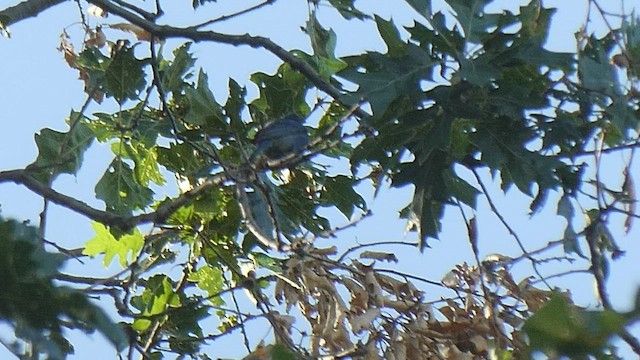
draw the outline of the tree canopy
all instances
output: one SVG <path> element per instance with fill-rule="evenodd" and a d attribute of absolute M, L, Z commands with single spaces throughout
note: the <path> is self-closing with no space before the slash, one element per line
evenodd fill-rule
<path fill-rule="evenodd" d="M 607 282 L 612 264 L 626 253 L 614 234 L 629 232 L 637 214 L 633 180 L 639 121 L 640 27 L 633 11 L 590 0 L 584 23 L 565 52 L 549 50 L 548 43 L 555 10 L 536 0 L 505 7 L 488 0 L 389 0 L 405 7 L 412 24 L 399 24 L 373 7 L 350 0 L 307 1 L 308 10 L 297 28 L 283 30 L 302 35 L 307 43 L 290 49 L 265 33 L 226 32 L 224 25 L 259 20 L 267 27 L 278 27 L 278 19 L 266 19 L 267 10 L 287 1 L 265 0 L 230 9 L 224 1 L 28 0 L 0 10 L 0 30 L 9 42 L 13 24 L 40 21 L 33 17 L 61 6 L 77 10 L 78 23 L 62 30 L 58 49 L 70 72 L 76 73 L 86 101 L 59 122 L 66 130 L 43 129 L 35 134 L 36 160 L 20 169 L 0 168 L 0 183 L 15 183 L 42 197 L 44 204 L 38 226 L 3 214 L 0 218 L 0 316 L 16 333 L 1 343 L 18 357 L 63 359 L 74 351 L 65 329 L 101 332 L 121 358 L 217 358 L 215 343 L 237 332 L 248 359 L 521 359 L 538 352 L 551 357 L 620 358 L 631 351 L 640 355 L 640 343 L 632 327 L 638 319 L 640 297 L 632 310 L 614 308 Z M 459 261 L 443 279 L 430 278 L 427 264 L 407 271 L 396 268 L 399 258 L 393 249 L 404 247 L 427 253 L 446 227 L 464 228 L 474 262 Z M 390 188 L 403 188 L 412 193 L 410 202 L 396 209 L 411 235 L 401 240 L 368 239 L 355 245 L 340 238 L 347 229 L 357 232 L 365 219 L 375 218 L 370 201 Z M 495 193 L 527 195 L 530 214 L 551 210 L 564 221 L 560 236 L 535 247 L 525 242 L 493 200 Z M 302 119 L 310 141 L 284 157 L 255 156 L 254 150 L 267 136 L 255 135 L 278 118 Z M 220 45 L 254 48 L 279 60 L 274 73 L 250 57 L 241 60 L 250 75 L 240 80 L 198 57 L 201 50 Z M 45 232 L 50 203 L 84 216 L 96 234 L 77 249 Z M 516 255 L 482 253 L 480 241 L 482 203 L 487 205 L 521 251 Z M 101 207 L 56 189 L 56 180 L 86 170 L 103 172 L 94 189 Z M 373 24 L 385 50 L 336 51 L 339 43 L 356 24 Z M 586 272 L 595 284 L 597 306 L 585 307 L 575 303 L 570 287 L 557 288 L 552 279 Z M 67 263 L 80 270 L 97 261 L 113 272 L 107 277 L 66 271 Z M 108 147 L 113 160 L 98 171 L 88 150 Z M 267 344 L 256 344 L 253 332 L 270 328 Z M 548 266 L 559 263 L 564 271 L 553 275 Z M 281 5 L 281 17 L 293 16 Z M 186 8 L 193 18 L 180 18 Z M 513 270 L 526 263 L 526 272 Z"/>

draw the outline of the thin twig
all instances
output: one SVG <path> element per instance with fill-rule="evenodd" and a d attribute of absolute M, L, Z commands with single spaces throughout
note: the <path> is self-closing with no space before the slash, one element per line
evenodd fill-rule
<path fill-rule="evenodd" d="M 250 346 L 249 340 L 244 322 L 244 316 L 238 316 L 241 332 L 243 339 L 243 343 L 248 352 L 251 352 L 252 350 Z M 241 313 L 239 304 L 236 297 L 235 292 L 231 292 L 231 297 L 235 307 L 237 314 Z M 228 288 L 232 287 L 228 280 L 223 273 L 222 276 Z"/>
<path fill-rule="evenodd" d="M 516 241 L 516 242 L 525 256 L 529 259 L 535 272 L 546 285 L 549 289 L 553 288 L 543 279 L 545 279 L 539 271 L 537 267 L 536 259 L 531 256 L 524 246 L 522 241 L 519 236 L 506 220 L 499 210 L 497 208 L 490 195 L 486 186 L 475 168 L 470 168 L 482 190 L 484 195 L 485 196 L 492 211 L 503 225 Z"/>
<path fill-rule="evenodd" d="M 211 31 L 202 31 L 192 26 L 184 28 L 165 25 L 159 25 L 145 19 L 107 0 L 89 0 L 87 1 L 138 26 L 159 38 L 183 38 L 192 40 L 197 42 L 204 41 L 210 41 L 232 45 L 244 45 L 256 48 L 262 48 L 270 52 L 288 64 L 294 69 L 300 72 L 308 79 L 319 89 L 338 101 L 343 98 L 343 92 L 331 84 L 326 80 L 308 64 L 304 61 L 275 43 L 268 38 L 259 36 L 252 36 L 247 34 L 241 35 L 232 35 Z M 358 117 L 365 118 L 370 118 L 369 114 L 358 107 L 355 112 Z"/>
<path fill-rule="evenodd" d="M 267 5 L 273 4 L 277 0 L 265 0 L 264 2 L 257 4 L 237 12 L 232 14 L 224 15 L 202 23 L 192 26 L 197 29 L 219 22 L 225 21 L 238 16 L 243 15 L 256 10 Z"/>
<path fill-rule="evenodd" d="M 587 269 L 572 269 L 574 270 L 570 270 L 559 273 L 549 275 L 545 277 L 546 280 L 550 280 L 554 278 L 564 277 L 568 275 L 576 274 L 580 274 L 591 275 L 591 270 Z M 543 282 L 543 281 L 544 280 L 539 279 L 531 281 L 531 284 L 534 285 L 538 283 Z"/>
<path fill-rule="evenodd" d="M 368 247 L 376 247 L 382 245 L 398 245 L 414 247 L 418 248 L 419 244 L 416 242 L 394 241 L 379 241 L 370 243 L 363 244 L 359 244 L 349 248 L 335 261 L 342 264 L 348 254 L 363 248 Z"/>
<path fill-rule="evenodd" d="M 69 282 L 77 284 L 85 284 L 93 286 L 102 285 L 116 287 L 120 287 L 124 286 L 125 281 L 117 279 L 117 276 L 112 276 L 108 278 L 98 278 L 78 276 L 61 273 L 59 273 L 54 276 L 54 279 L 62 281 Z"/>
<path fill-rule="evenodd" d="M 420 277 L 413 275 L 400 272 L 395 270 L 387 269 L 376 269 L 377 272 L 384 273 L 388 273 L 400 276 L 407 279 L 411 279 L 422 282 L 428 284 L 440 287 L 447 288 L 449 288 L 442 284 L 442 282 L 430 280 Z"/>

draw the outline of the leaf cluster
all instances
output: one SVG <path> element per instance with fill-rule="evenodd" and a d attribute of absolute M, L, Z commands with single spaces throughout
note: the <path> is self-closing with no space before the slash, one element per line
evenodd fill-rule
<path fill-rule="evenodd" d="M 23 170 L 0 172 L 0 182 L 13 181 L 94 221 L 95 236 L 87 241 L 81 255 L 100 259 L 106 268 L 116 260 L 119 271 L 108 279 L 60 276 L 61 257 L 45 252 L 36 228 L 0 218 L 0 271 L 8 276 L 0 300 L 0 316 L 13 324 L 17 335 L 56 359 L 72 351 L 61 330 L 64 326 L 104 332 L 119 352 L 125 344 L 122 330 L 86 298 L 91 292 L 112 298 L 120 318 L 127 323 L 129 352 L 157 360 L 170 355 L 209 358 L 206 343 L 239 330 L 248 344 L 248 322 L 261 322 L 272 327 L 276 344 L 257 347 L 246 359 L 332 357 L 370 359 L 503 358 L 518 358 L 537 351 L 570 356 L 606 356 L 612 335 L 623 335 L 636 314 L 617 314 L 607 299 L 605 286 L 610 263 L 623 253 L 608 229 L 609 214 L 618 212 L 637 217 L 629 163 L 623 171 L 624 183 L 619 190 L 587 172 L 590 156 L 598 169 L 602 154 L 637 147 L 639 28 L 636 20 L 623 19 L 621 27 L 598 37 L 585 30 L 578 34 L 575 53 L 559 53 L 545 48 L 554 11 L 533 0 L 515 11 L 490 11 L 489 0 L 447 0 L 443 8 L 434 8 L 429 0 L 405 0 L 417 13 L 410 27 L 357 9 L 353 0 L 310 1 L 309 17 L 301 29 L 308 37 L 310 51 L 284 49 L 263 36 L 221 34 L 206 28 L 273 4 L 270 0 L 234 14 L 184 28 L 154 23 L 164 13 L 159 0 L 153 13 L 122 1 L 88 0 L 92 4 L 128 22 L 89 26 L 83 18 L 86 38 L 79 52 L 64 32 L 59 49 L 70 68 L 78 72 L 87 100 L 84 107 L 69 114 L 66 132 L 43 128 L 35 137 L 39 157 Z M 476 265 L 458 264 L 441 282 L 382 268 L 380 263 L 398 261 L 394 252 L 361 251 L 362 244 L 346 250 L 315 246 L 320 239 L 333 238 L 371 214 L 363 189 L 378 191 L 387 185 L 412 188 L 413 198 L 399 213 L 419 239 L 413 246 L 423 252 L 441 232 L 446 208 L 457 207 L 463 215 Z M 567 221 L 563 239 L 530 253 L 507 224 L 523 252 L 519 259 L 480 261 L 475 213 L 482 194 L 501 220 L 480 173 L 486 170 L 505 192 L 513 188 L 529 196 L 532 213 L 544 208 L 551 194 L 560 194 L 557 213 Z M 264 49 L 284 60 L 273 73 L 256 70 L 245 80 L 225 78 L 226 98 L 211 90 L 220 77 L 197 65 L 195 42 L 246 45 Z M 565 246 L 561 260 L 587 259 L 605 310 L 585 311 L 551 289 L 537 267 L 548 259 L 543 254 L 557 244 Z M 302 152 L 264 163 L 251 163 L 255 134 L 272 121 L 290 114 L 301 116 L 312 141 Z M 52 185 L 61 173 L 80 176 L 85 154 L 95 142 L 105 146 L 113 157 L 95 185 L 95 197 L 105 203 L 100 210 L 56 192 Z M 361 21 L 374 25 L 387 50 L 338 56 L 335 51 L 342 35 L 323 22 L 322 4 L 346 22 Z M 454 295 L 432 301 L 408 279 L 420 280 Z M 539 279 L 515 279 L 510 266 L 526 258 Z M 217 5 L 215 1 L 195 0 L 190 4 L 198 12 Z M 294 306 L 307 325 L 294 326 Z M 580 210 L 587 216 L 582 228 L 575 223 Z M 51 280 L 57 277 L 75 287 L 58 286 Z M 174 178 L 178 194 L 165 190 Z M 255 98 L 248 98 L 248 86 L 258 89 Z M 240 294 L 254 303 L 243 307 Z M 145 234 L 138 225 L 152 223 Z M 549 289 L 533 286 L 542 281 Z"/>

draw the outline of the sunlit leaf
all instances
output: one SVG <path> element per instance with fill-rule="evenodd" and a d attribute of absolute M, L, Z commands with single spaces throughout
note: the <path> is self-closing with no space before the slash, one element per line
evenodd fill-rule
<path fill-rule="evenodd" d="M 104 267 L 109 266 L 114 257 L 118 256 L 121 267 L 125 267 L 136 259 L 144 243 L 144 239 L 141 233 L 135 228 L 131 234 L 123 234 L 120 238 L 116 239 L 104 225 L 97 223 L 93 223 L 92 226 L 96 234 L 95 237 L 87 242 L 83 251 L 84 255 L 95 256 L 100 254 L 104 255 Z"/>

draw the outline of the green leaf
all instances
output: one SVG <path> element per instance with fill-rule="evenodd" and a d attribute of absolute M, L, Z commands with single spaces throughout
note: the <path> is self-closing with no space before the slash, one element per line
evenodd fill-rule
<path fill-rule="evenodd" d="M 618 97 L 622 95 L 620 90 L 622 87 L 617 77 L 615 67 L 610 63 L 609 54 L 612 41 L 608 38 L 598 39 L 592 36 L 588 39 L 587 46 L 579 53 L 578 64 L 578 76 L 582 86 L 589 90 L 597 92 L 601 92 L 611 97 Z"/>
<path fill-rule="evenodd" d="M 313 56 L 309 55 L 302 51 L 294 49 L 293 54 L 313 66 L 320 75 L 327 80 L 330 80 L 333 75 L 346 67 L 346 63 L 335 56 L 335 50 L 337 38 L 335 32 L 331 29 L 327 30 L 320 25 L 313 11 L 306 25 L 305 32 L 309 35 L 313 51 Z"/>
<path fill-rule="evenodd" d="M 420 246 L 421 251 L 428 247 L 427 238 L 437 238 L 441 228 L 441 220 L 444 213 L 444 205 L 448 202 L 451 195 L 443 176 L 449 166 L 447 163 L 448 159 L 443 151 L 435 151 L 421 165 L 416 161 L 403 164 L 397 174 L 393 177 L 392 186 L 398 188 L 412 183 L 415 187 L 412 203 L 402 210 L 400 216 L 408 220 L 407 230 L 419 232 Z"/>
<path fill-rule="evenodd" d="M 432 17 L 431 0 L 405 0 L 410 6 L 426 19 L 430 20 Z"/>
<path fill-rule="evenodd" d="M 201 126 L 214 123 L 218 126 L 225 125 L 223 118 L 221 106 L 217 103 L 208 85 L 208 77 L 201 69 L 198 76 L 197 87 L 193 88 L 189 87 L 185 89 L 185 94 L 189 103 L 189 108 L 185 120 L 189 124 Z"/>
<path fill-rule="evenodd" d="M 56 317 L 61 310 L 56 303 L 47 308 L 45 299 L 52 297 L 55 291 L 49 279 L 56 274 L 64 259 L 61 254 L 55 255 L 45 252 L 39 244 L 37 228 L 12 220 L 0 219 L 0 271 L 3 275 L 3 281 L 2 296 L 0 296 L 0 317 L 4 319 L 21 320 L 34 329 L 58 328 Z"/>
<path fill-rule="evenodd" d="M 287 347 L 285 345 L 276 343 L 270 350 L 271 358 L 274 360 L 298 360 L 302 359 L 302 357 L 293 352 Z"/>
<path fill-rule="evenodd" d="M 491 84 L 502 76 L 502 72 L 500 68 L 493 63 L 492 59 L 488 59 L 487 56 L 478 56 L 477 58 L 471 59 L 464 57 L 459 58 L 460 69 L 458 73 L 461 78 L 477 86 L 486 86 Z"/>
<path fill-rule="evenodd" d="M 405 114 L 401 118 L 403 122 L 411 121 L 416 125 L 413 129 L 415 133 L 415 141 L 406 145 L 416 155 L 416 159 L 420 164 L 427 160 L 435 150 L 448 150 L 451 145 L 452 127 L 454 123 L 452 119 L 435 116 L 431 117 L 428 110 Z M 401 138 L 396 140 L 386 140 L 398 143 L 403 141 Z M 405 140 L 410 140 L 405 136 Z"/>
<path fill-rule="evenodd" d="M 258 86 L 261 96 L 250 104 L 264 115 L 267 121 L 266 113 L 271 116 L 268 119 L 280 117 L 284 115 L 292 113 L 301 114 L 306 114 L 310 111 L 309 106 L 305 100 L 310 84 L 306 77 L 296 70 L 292 69 L 289 64 L 283 63 L 274 75 L 270 75 L 260 72 L 251 75 L 251 81 Z M 257 111 L 251 110 L 255 120 Z"/>
<path fill-rule="evenodd" d="M 536 39 L 540 47 L 546 42 L 550 27 L 551 16 L 556 12 L 556 8 L 545 8 L 540 0 L 531 1 L 527 4 L 519 8 L 520 14 L 519 18 L 522 23 L 521 35 L 525 38 L 531 38 Z"/>
<path fill-rule="evenodd" d="M 280 230 L 290 234 L 294 234 L 298 232 L 301 226 L 315 234 L 329 230 L 329 221 L 318 214 L 319 202 L 311 195 L 309 190 L 318 186 L 313 176 L 307 171 L 300 169 L 294 169 L 288 177 L 286 184 L 278 186 L 273 186 L 270 190 L 270 194 L 274 195 L 279 213 L 275 213 L 280 217 L 283 217 L 278 219 Z"/>
<path fill-rule="evenodd" d="M 72 112 L 70 118 L 73 125 L 69 132 L 65 133 L 46 128 L 41 130 L 40 133 L 35 135 L 35 139 L 38 149 L 38 157 L 28 168 L 29 173 L 35 178 L 46 184 L 54 180 L 61 173 L 76 174 L 82 165 L 84 154 L 94 140 L 93 131 L 79 119 L 80 114 Z"/>
<path fill-rule="evenodd" d="M 362 210 L 366 210 L 366 204 L 364 200 L 355 190 L 356 181 L 348 176 L 338 175 L 339 176 L 325 178 L 323 183 L 324 188 L 319 198 L 327 205 L 333 205 L 337 207 L 347 219 L 351 219 L 351 218 L 356 207 Z"/>
<path fill-rule="evenodd" d="M 195 355 L 200 348 L 202 344 L 198 339 L 204 336 L 202 329 L 199 322 L 210 316 L 208 307 L 202 306 L 195 307 L 193 306 L 185 306 L 171 310 L 170 316 L 162 326 L 170 335 L 168 340 L 170 348 L 182 355 Z"/>
<path fill-rule="evenodd" d="M 313 11 L 310 16 L 309 20 L 307 22 L 305 31 L 309 35 L 314 55 L 331 59 L 335 59 L 336 35 L 332 29 L 327 30 L 319 23 L 316 17 L 315 11 Z"/>
<path fill-rule="evenodd" d="M 298 50 L 293 50 L 292 53 L 297 57 L 304 61 L 310 65 L 317 71 L 320 76 L 326 80 L 331 81 L 332 76 L 336 74 L 347 67 L 347 63 L 340 59 L 334 58 L 330 58 L 318 55 L 311 55 L 307 54 L 302 51 Z"/>
<path fill-rule="evenodd" d="M 183 90 L 186 84 L 185 79 L 191 76 L 191 72 L 196 60 L 189 51 L 192 42 L 187 42 L 173 51 L 174 60 L 170 62 L 164 61 L 160 61 L 160 72 L 162 73 L 163 87 L 167 93 L 171 92 L 178 93 Z"/>
<path fill-rule="evenodd" d="M 544 49 L 544 43 L 532 42 L 518 47 L 518 51 L 516 55 L 517 58 L 529 64 L 548 67 L 552 69 L 560 69 L 568 73 L 573 71 L 576 62 L 576 58 L 575 54 L 569 53 L 562 53 L 554 52 Z"/>
<path fill-rule="evenodd" d="M 202 5 L 204 5 L 207 3 L 212 2 L 216 2 L 216 0 L 192 0 L 192 5 L 193 9 L 195 9 Z"/>
<path fill-rule="evenodd" d="M 171 134 L 172 126 L 169 120 L 162 115 L 155 111 L 145 109 L 146 105 L 144 102 L 140 102 L 134 107 L 130 109 L 120 111 L 114 114 L 102 113 L 94 113 L 94 118 L 85 124 L 92 129 L 97 140 L 103 143 L 108 142 L 113 139 L 120 139 L 124 137 L 136 139 L 147 147 L 152 147 L 155 145 L 159 135 L 170 138 L 174 136 Z"/>
<path fill-rule="evenodd" d="M 607 62 L 603 63 L 597 61 L 597 60 L 587 57 L 581 57 L 578 62 L 580 78 L 584 86 L 591 90 L 599 91 L 603 91 L 606 93 L 614 93 L 617 82 L 616 79 L 615 70 L 613 66 Z"/>
<path fill-rule="evenodd" d="M 147 319 L 141 318 L 136 318 L 132 324 L 132 329 L 139 333 L 142 333 L 146 331 L 151 326 L 152 322 L 152 321 Z"/>
<path fill-rule="evenodd" d="M 572 305 L 563 297 L 555 295 L 548 302 L 526 321 L 523 328 L 530 340 L 530 345 L 533 350 L 548 351 L 571 358 L 581 358 L 590 355 L 604 355 L 607 342 L 611 337 L 621 332 L 624 326 L 624 316 L 611 311 L 585 311 Z"/>
<path fill-rule="evenodd" d="M 178 296 L 174 291 L 171 281 L 166 275 L 155 275 L 148 279 L 144 285 L 145 289 L 141 295 L 133 297 L 131 301 L 132 305 L 142 312 L 145 316 L 162 314 L 168 307 L 176 307 L 180 305 L 180 300 Z"/>
<path fill-rule="evenodd" d="M 356 0 L 327 0 L 345 19 L 349 20 L 355 18 L 362 20 L 370 17 L 356 8 L 354 4 Z"/>
<path fill-rule="evenodd" d="M 94 256 L 104 254 L 104 266 L 108 267 L 115 256 L 118 256 L 120 265 L 124 268 L 135 260 L 141 251 L 144 244 L 144 239 L 141 233 L 135 228 L 131 234 L 123 234 L 120 238 L 116 239 L 106 227 L 99 223 L 93 223 L 92 226 L 96 234 L 92 239 L 87 242 L 83 251 L 84 255 Z"/>
<path fill-rule="evenodd" d="M 97 47 L 88 47 L 80 53 L 75 64 L 80 71 L 83 72 L 88 79 L 85 83 L 85 91 L 89 93 L 95 91 L 105 91 L 105 74 L 112 60 L 101 53 Z"/>
<path fill-rule="evenodd" d="M 623 133 L 628 129 L 636 129 L 639 122 L 636 112 L 634 108 L 636 105 L 632 102 L 630 102 L 625 98 L 621 96 L 613 97 L 613 103 L 605 110 L 611 122 L 617 129 L 619 131 Z"/>
<path fill-rule="evenodd" d="M 443 173 L 443 180 L 447 189 L 450 194 L 458 200 L 467 205 L 475 209 L 477 197 L 481 192 L 471 185 L 466 181 L 456 175 L 452 169 L 446 169 Z"/>
<path fill-rule="evenodd" d="M 50 358 L 61 358 L 74 350 L 63 334 L 60 327 L 81 328 L 87 332 L 98 330 L 120 351 L 127 343 L 127 339 L 122 328 L 110 320 L 102 310 L 91 303 L 84 293 L 71 288 L 54 286 L 52 279 L 56 276 L 65 258 L 63 254 L 52 254 L 44 251 L 37 234 L 37 229 L 19 222 L 0 218 L 0 271 L 3 275 L 2 297 L 0 295 L 0 317 L 3 321 L 16 329 L 16 336 L 38 347 L 40 351 L 48 354 Z"/>
<path fill-rule="evenodd" d="M 279 273 L 283 271 L 282 261 L 278 259 L 272 257 L 264 253 L 260 252 L 253 252 L 250 257 L 259 267 L 268 269 L 274 272 Z"/>
<path fill-rule="evenodd" d="M 209 164 L 201 157 L 195 155 L 192 146 L 186 143 L 178 143 L 180 144 L 171 143 L 168 148 L 164 147 L 157 147 L 157 157 L 159 165 L 161 165 L 171 172 L 178 173 L 184 176 L 196 176 L 198 172 L 203 169 L 208 168 Z"/>
<path fill-rule="evenodd" d="M 163 185 L 165 180 L 160 171 L 158 164 L 158 156 L 155 147 L 148 149 L 142 143 L 135 141 L 123 142 L 118 143 L 112 143 L 111 148 L 115 155 L 119 157 L 132 160 L 135 165 L 133 170 L 136 182 L 144 187 L 148 187 L 150 182 L 153 182 L 159 185 Z"/>
<path fill-rule="evenodd" d="M 387 54 L 391 57 L 401 57 L 407 54 L 407 46 L 406 42 L 401 39 L 400 34 L 392 20 L 387 21 L 376 15 L 375 20 L 377 25 L 378 31 L 383 39 L 387 47 Z"/>
<path fill-rule="evenodd" d="M 189 281 L 194 283 L 201 289 L 207 292 L 210 301 L 216 306 L 220 306 L 224 304 L 224 302 L 220 296 L 217 296 L 223 289 L 224 284 L 221 269 L 217 267 L 213 267 L 208 265 L 204 265 L 194 272 L 190 273 L 188 277 Z"/>
<path fill-rule="evenodd" d="M 414 45 L 407 44 L 407 55 L 398 58 L 394 58 L 375 52 L 363 55 L 346 58 L 349 64 L 348 68 L 339 73 L 339 76 L 359 85 L 358 90 L 351 94 L 346 95 L 342 100 L 349 104 L 357 103 L 366 99 L 370 104 L 376 117 L 382 117 L 392 103 L 398 99 L 405 98 L 410 99 L 412 103 L 419 103 L 423 97 L 423 91 L 420 84 L 422 80 L 432 80 L 432 69 L 435 64 L 425 51 Z"/>
<path fill-rule="evenodd" d="M 124 215 L 130 215 L 133 210 L 143 209 L 151 203 L 153 198 L 153 191 L 145 186 L 137 182 L 133 171 L 129 165 L 119 158 L 115 158 L 96 185 L 95 190 L 97 198 L 105 202 L 107 210 Z"/>
<path fill-rule="evenodd" d="M 109 96 L 113 96 L 117 102 L 121 105 L 125 103 L 127 99 L 136 100 L 146 85 L 145 73 L 143 68 L 145 65 L 145 61 L 136 59 L 133 52 L 133 47 L 124 47 L 116 51 L 104 75 L 105 77 L 105 93 Z"/>
<path fill-rule="evenodd" d="M 448 0 L 448 5 L 452 7 L 456 13 L 456 18 L 460 24 L 464 32 L 465 38 L 468 43 L 473 43 L 477 44 L 482 43 L 483 38 L 486 36 L 488 29 L 496 26 L 501 15 L 486 13 L 483 9 L 492 1 L 488 0 Z"/>
<path fill-rule="evenodd" d="M 245 125 L 242 120 L 242 112 L 246 105 L 245 100 L 247 93 L 246 87 L 241 87 L 233 78 L 229 78 L 228 84 L 229 92 L 229 96 L 224 106 L 225 114 L 229 117 L 231 126 L 234 131 L 241 133 L 246 132 Z"/>
<path fill-rule="evenodd" d="M 567 166 L 554 156 L 546 156 L 534 151 L 528 150 L 526 144 L 534 138 L 535 134 L 521 122 L 516 122 L 505 116 L 489 117 L 481 122 L 477 122 L 477 130 L 470 134 L 470 141 L 482 152 L 481 161 L 492 169 L 501 171 L 503 190 L 514 184 L 522 192 L 533 197 L 532 186 L 535 182 L 539 187 L 539 191 L 552 188 L 559 184 L 558 169 Z"/>
<path fill-rule="evenodd" d="M 413 27 L 407 27 L 406 29 L 411 35 L 411 41 L 416 42 L 429 53 L 432 57 L 439 58 L 448 55 L 457 59 L 461 54 L 464 54 L 465 44 L 465 38 L 459 33 L 458 28 L 450 29 L 446 17 L 440 12 L 436 12 L 429 21 L 433 29 L 427 27 L 419 22 L 415 22 Z M 431 17 L 430 11 L 429 16 Z"/>

